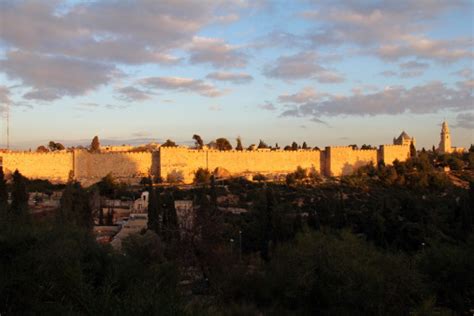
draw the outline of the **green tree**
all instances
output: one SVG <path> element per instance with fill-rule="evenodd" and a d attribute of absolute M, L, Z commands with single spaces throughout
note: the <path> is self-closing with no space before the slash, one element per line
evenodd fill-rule
<path fill-rule="evenodd" d="M 56 221 L 60 224 L 68 224 L 87 229 L 88 231 L 93 225 L 93 219 L 89 193 L 83 188 L 79 182 L 74 181 L 67 184 L 60 201 L 60 207 L 56 216 Z"/>
<path fill-rule="evenodd" d="M 7 186 L 4 173 L 3 171 L 3 167 L 0 166 L 0 218 L 1 218 L 7 215 L 8 209 L 8 195 Z"/>
<path fill-rule="evenodd" d="M 236 150 L 242 151 L 243 149 L 242 142 L 240 137 L 237 137 L 236 142 L 237 142 L 236 146 Z"/>
<path fill-rule="evenodd" d="M 220 138 L 216 139 L 216 147 L 217 149 L 222 151 L 231 150 L 232 148 L 232 146 L 229 141 L 225 138 Z"/>
<path fill-rule="evenodd" d="M 160 233 L 160 226 L 161 206 L 160 195 L 154 188 L 150 186 L 149 189 L 148 212 L 148 221 L 147 225 L 149 229 L 153 231 L 157 234 L 159 235 Z"/>
<path fill-rule="evenodd" d="M 26 214 L 28 210 L 28 203 L 29 195 L 27 189 L 27 179 L 17 170 L 13 173 L 12 182 L 13 180 L 12 187 L 12 201 L 11 208 L 13 213 L 21 216 Z"/>
<path fill-rule="evenodd" d="M 197 149 L 201 149 L 203 148 L 203 144 L 204 144 L 202 139 L 199 135 L 195 134 L 194 133 L 193 137 L 192 137 L 195 142 L 195 145 Z"/>
<path fill-rule="evenodd" d="M 43 145 L 39 146 L 38 146 L 36 150 L 36 152 L 43 153 L 51 151 L 46 147 Z"/>
<path fill-rule="evenodd" d="M 306 149 L 304 150 L 308 149 L 307 143 L 305 142 L 303 142 L 302 147 L 302 149 Z"/>
<path fill-rule="evenodd" d="M 91 142 L 90 148 L 90 152 L 95 153 L 101 152 L 100 151 L 100 144 L 98 136 L 94 136 L 94 137 Z"/>
<path fill-rule="evenodd" d="M 170 241 L 174 240 L 179 237 L 178 231 L 178 220 L 174 202 L 174 196 L 169 192 L 165 192 L 164 197 L 163 219 L 162 222 L 162 230 L 161 228 L 163 239 L 166 241 Z"/>
<path fill-rule="evenodd" d="M 298 144 L 295 142 L 294 141 L 291 145 L 291 150 L 295 150 L 294 151 L 298 150 Z"/>
<path fill-rule="evenodd" d="M 162 143 L 162 147 L 177 147 L 176 143 L 173 141 L 169 139 L 163 144 Z"/>
<path fill-rule="evenodd" d="M 48 146 L 50 150 L 51 151 L 55 151 L 64 150 L 65 148 L 61 143 L 57 143 L 53 141 L 50 141 L 48 145 Z"/>
<path fill-rule="evenodd" d="M 268 145 L 262 140 L 260 140 L 257 148 L 260 149 L 264 149 L 268 148 Z"/>
<path fill-rule="evenodd" d="M 209 170 L 202 168 L 198 168 L 195 173 L 194 179 L 194 183 L 197 184 L 206 184 L 210 183 L 211 179 L 211 174 L 209 171 Z"/>
<path fill-rule="evenodd" d="M 410 157 L 414 158 L 414 156 L 415 158 L 417 154 L 416 149 L 412 140 L 410 143 Z"/>

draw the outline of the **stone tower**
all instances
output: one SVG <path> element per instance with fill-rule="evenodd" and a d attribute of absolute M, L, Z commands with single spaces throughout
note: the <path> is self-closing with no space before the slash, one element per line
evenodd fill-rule
<path fill-rule="evenodd" d="M 439 154 L 440 153 L 451 153 L 452 151 L 451 142 L 451 138 L 449 129 L 448 125 L 446 121 L 442 122 L 442 127 L 440 135 L 440 141 L 438 149 Z"/>

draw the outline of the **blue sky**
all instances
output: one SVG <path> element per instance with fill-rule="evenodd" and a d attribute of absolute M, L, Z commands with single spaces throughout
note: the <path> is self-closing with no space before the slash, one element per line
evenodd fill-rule
<path fill-rule="evenodd" d="M 440 124 L 445 118 L 450 124 L 454 145 L 467 146 L 474 142 L 473 17 L 473 1 L 251 1 L 239 0 L 217 1 L 7 1 L 0 2 L 0 99 L 3 116 L 8 103 L 10 108 L 11 144 L 16 148 L 33 148 L 50 140 L 74 144 L 88 142 L 96 134 L 105 142 L 134 143 L 154 140 L 161 142 L 169 138 L 181 143 L 191 142 L 192 135 L 198 133 L 207 142 L 219 137 L 235 138 L 241 136 L 245 146 L 263 139 L 270 144 L 285 145 L 294 141 L 315 146 L 388 143 L 403 130 L 416 138 L 418 146 L 430 147 L 439 143 Z M 6 140 L 4 119 L 2 125 L 2 144 Z"/>

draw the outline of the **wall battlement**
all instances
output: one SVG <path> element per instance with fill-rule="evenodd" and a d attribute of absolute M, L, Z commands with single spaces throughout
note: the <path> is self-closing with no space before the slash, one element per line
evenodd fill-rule
<path fill-rule="evenodd" d="M 192 182 L 197 169 L 202 168 L 212 171 L 218 168 L 225 169 L 232 175 L 244 175 L 260 173 L 265 174 L 286 174 L 292 172 L 299 166 L 313 169 L 325 176 L 338 176 L 350 174 L 362 166 L 372 163 L 376 165 L 380 160 L 387 164 L 392 164 L 394 160 L 404 161 L 410 156 L 410 148 L 406 145 L 382 145 L 377 149 L 354 149 L 349 146 L 327 146 L 325 150 L 309 149 L 302 149 L 294 151 L 276 150 L 237 150 L 221 151 L 213 149 L 193 149 L 185 147 L 162 147 L 153 152 L 111 152 L 93 153 L 83 150 L 44 153 L 28 152 L 0 152 L 1 163 L 7 175 L 17 169 L 28 178 L 37 179 L 47 179 L 53 182 L 66 182 L 71 174 L 77 180 L 85 184 L 95 183 L 105 176 L 110 173 L 120 181 L 129 182 L 137 182 L 143 177 L 160 177 L 165 180 L 171 175 L 179 175 L 186 184 Z"/>

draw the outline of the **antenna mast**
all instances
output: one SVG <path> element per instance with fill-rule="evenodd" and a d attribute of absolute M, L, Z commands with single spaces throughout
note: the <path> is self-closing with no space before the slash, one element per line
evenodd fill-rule
<path fill-rule="evenodd" d="M 10 146 L 10 135 L 9 130 L 10 132 L 10 125 L 9 127 L 10 121 L 10 106 L 8 101 L 6 104 L 6 119 L 7 127 L 6 125 L 7 130 L 6 134 L 7 138 L 7 150 L 9 150 Z"/>

